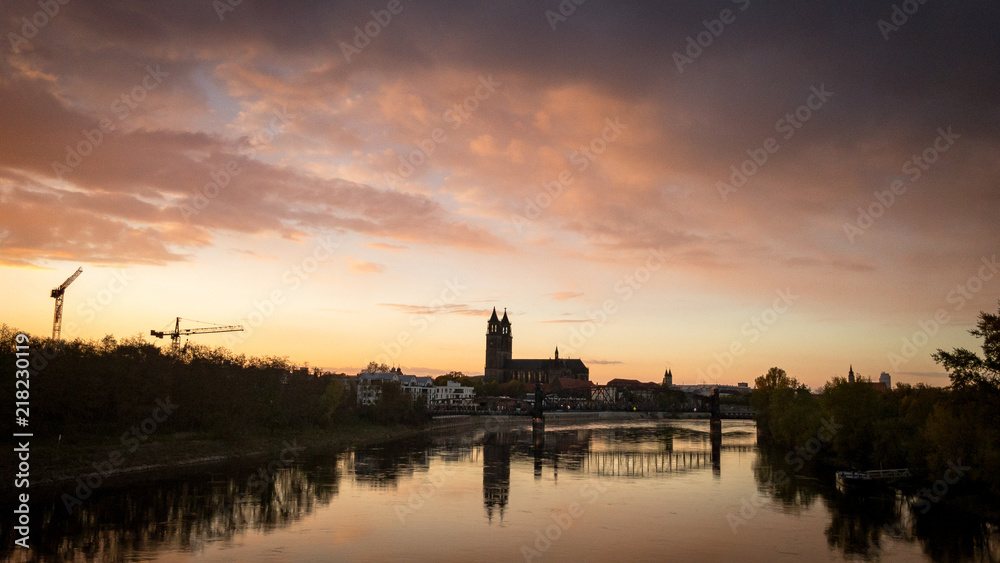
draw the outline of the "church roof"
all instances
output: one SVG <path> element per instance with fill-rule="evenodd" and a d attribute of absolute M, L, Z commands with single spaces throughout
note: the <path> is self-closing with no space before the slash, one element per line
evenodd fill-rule
<path fill-rule="evenodd" d="M 503 317 L 500 324 L 504 325 L 509 325 L 511 324 L 508 318 L 507 313 L 505 308 Z"/>
<path fill-rule="evenodd" d="M 572 389 L 589 388 L 594 386 L 590 381 L 564 377 L 557 377 L 552 380 L 550 385 L 555 388 L 567 390 Z"/>
<path fill-rule="evenodd" d="M 633 379 L 627 379 L 618 378 L 610 380 L 607 384 L 608 387 L 640 388 L 659 388 L 658 384 L 650 382 L 643 382 Z"/>
<path fill-rule="evenodd" d="M 499 321 L 496 311 L 496 309 L 494 306 L 493 310 L 492 315 L 488 322 L 492 324 L 493 323 L 498 323 Z"/>
<path fill-rule="evenodd" d="M 584 363 L 579 359 L 509 359 L 504 364 L 505 369 L 532 371 L 537 371 L 558 368 L 568 368 L 572 372 L 587 372 L 588 370 Z"/>

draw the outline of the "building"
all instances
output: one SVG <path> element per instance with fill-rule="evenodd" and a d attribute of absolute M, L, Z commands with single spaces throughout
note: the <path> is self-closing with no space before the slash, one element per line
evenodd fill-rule
<path fill-rule="evenodd" d="M 589 381 L 589 370 L 580 359 L 560 359 L 557 347 L 553 359 L 512 359 L 512 341 L 511 324 L 505 311 L 502 320 L 498 319 L 495 307 L 488 322 L 488 329 L 486 337 L 486 357 L 484 381 L 503 383 L 516 380 L 532 385 L 536 383 L 548 384 L 557 377 Z"/>
<path fill-rule="evenodd" d="M 667 369 L 664 374 L 663 382 L 663 386 L 670 387 L 674 384 L 672 382 L 673 380 L 672 371 L 669 369 Z"/>
<path fill-rule="evenodd" d="M 855 381 L 855 376 L 853 370 L 853 365 L 851 365 L 849 371 L 848 378 L 848 382 L 850 383 L 854 383 Z"/>
<path fill-rule="evenodd" d="M 749 394 L 753 391 L 748 385 L 742 384 L 738 385 L 716 384 L 707 384 L 679 385 L 674 385 L 673 389 L 681 391 L 685 393 L 706 396 L 711 396 L 713 389 L 719 389 L 720 394 Z"/>
<path fill-rule="evenodd" d="M 888 389 L 892 389 L 891 381 L 891 377 L 889 373 L 882 371 L 879 378 L 879 383 L 883 383 Z"/>
<path fill-rule="evenodd" d="M 606 388 L 611 391 L 611 397 L 616 401 L 628 400 L 635 402 L 649 401 L 653 399 L 661 389 L 660 385 L 650 382 L 643 382 L 632 379 L 615 378 L 611 380 L 606 384 Z"/>
<path fill-rule="evenodd" d="M 471 405 L 475 395 L 473 386 L 464 386 L 453 380 L 448 380 L 445 385 L 437 386 L 433 386 L 433 393 L 431 399 L 431 406 L 453 406 L 462 405 L 466 406 Z"/>
<path fill-rule="evenodd" d="M 405 375 L 399 368 L 395 368 L 388 373 L 362 373 L 357 376 L 357 404 L 373 404 L 380 398 L 383 384 L 394 382 L 398 382 L 404 392 L 430 406 L 472 405 L 475 393 L 474 388 L 470 386 L 464 386 L 453 380 L 447 381 L 445 385 L 435 386 L 432 377 L 426 376 Z"/>
<path fill-rule="evenodd" d="M 381 397 L 382 385 L 386 383 L 397 382 L 401 385 L 402 390 L 428 405 L 434 393 L 433 377 L 425 376 L 404 375 L 399 368 L 395 368 L 388 372 L 380 372 L 372 373 L 367 371 L 357 375 L 358 386 L 357 397 L 358 404 L 373 404 Z"/>

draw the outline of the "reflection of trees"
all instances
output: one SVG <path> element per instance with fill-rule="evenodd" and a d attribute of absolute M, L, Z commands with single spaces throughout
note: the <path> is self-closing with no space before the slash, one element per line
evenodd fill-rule
<path fill-rule="evenodd" d="M 918 541 L 926 554 L 935 561 L 1000 561 L 1000 528 L 943 502 L 934 504 L 925 515 L 916 498 L 909 498 L 891 488 L 853 489 L 841 492 L 834 487 L 829 475 L 833 470 L 824 470 L 827 480 L 814 479 L 817 470 L 804 466 L 797 475 L 784 459 L 788 452 L 761 447 L 753 467 L 759 491 L 780 503 L 786 513 L 796 513 L 812 505 L 819 496 L 830 513 L 830 521 L 825 530 L 828 545 L 841 551 L 846 558 L 877 560 L 891 553 L 895 543 Z"/>
<path fill-rule="evenodd" d="M 412 476 L 417 469 L 425 471 L 429 468 L 430 460 L 428 453 L 431 444 L 426 437 L 420 437 L 415 439 L 391 442 L 375 447 L 357 449 L 347 457 L 347 468 L 354 472 L 355 480 L 375 488 L 396 487 L 401 476 Z"/>
<path fill-rule="evenodd" d="M 810 507 L 818 495 L 814 483 L 802 479 L 785 460 L 787 452 L 779 450 L 770 450 L 763 446 L 759 446 L 756 460 L 752 463 L 758 491 L 767 495 L 780 502 L 784 512 L 796 514 L 800 513 L 802 509 Z"/>
<path fill-rule="evenodd" d="M 890 536 L 901 540 L 907 535 L 901 521 L 905 508 L 905 501 L 902 496 L 885 489 L 870 493 L 863 491 L 850 491 L 846 494 L 833 490 L 823 495 L 832 518 L 825 532 L 830 547 L 839 549 L 847 556 L 859 556 L 865 559 L 879 558 L 888 548 Z"/>
<path fill-rule="evenodd" d="M 982 519 L 942 504 L 935 506 L 925 514 L 917 517 L 913 528 L 924 552 L 936 561 L 1000 561 L 1000 526 L 986 522 Z"/>
<path fill-rule="evenodd" d="M 334 457 L 311 462 L 309 467 L 298 465 L 287 466 L 266 462 L 259 466 L 226 467 L 224 475 L 196 474 L 160 480 L 150 484 L 136 483 L 101 487 L 69 515 L 61 499 L 63 493 L 73 494 L 74 485 L 50 493 L 45 502 L 32 504 L 32 553 L 25 555 L 21 549 L 10 551 L 12 540 L 4 542 L 5 550 L 0 557 L 22 557 L 26 560 L 57 561 L 80 557 L 99 560 L 124 560 L 137 553 L 156 551 L 168 546 L 185 550 L 198 550 L 205 541 L 229 540 L 248 531 L 266 531 L 284 526 L 311 512 L 316 506 L 328 504 L 338 492 L 339 477 Z M 41 498 L 42 492 L 32 492 L 32 498 Z"/>

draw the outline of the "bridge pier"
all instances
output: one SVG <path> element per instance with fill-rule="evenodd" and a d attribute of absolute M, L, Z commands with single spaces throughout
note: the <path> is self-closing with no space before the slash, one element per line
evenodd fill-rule
<path fill-rule="evenodd" d="M 544 434 L 545 428 L 545 422 L 544 415 L 540 415 L 538 416 L 533 416 L 532 421 L 532 428 L 533 434 Z"/>
<path fill-rule="evenodd" d="M 544 438 L 545 424 L 543 410 L 544 394 L 540 383 L 536 383 L 535 388 L 535 397 L 534 406 L 532 414 L 532 424 L 533 436 L 535 443 L 544 442 Z"/>

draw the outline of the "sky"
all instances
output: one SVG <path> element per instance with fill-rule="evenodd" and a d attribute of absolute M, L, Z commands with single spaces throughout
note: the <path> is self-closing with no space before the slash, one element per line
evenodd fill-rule
<path fill-rule="evenodd" d="M 849 370 L 875 379 L 884 370 L 897 382 L 947 385 L 946 373 L 929 357 L 937 348 L 980 347 L 969 333 L 980 311 L 997 311 L 1000 191 L 1000 5 L 985 1 L 762 2 L 758 0 L 636 2 L 591 0 L 481 2 L 381 0 L 362 2 L 106 2 L 5 0 L 0 75 L 0 321 L 40 336 L 51 334 L 54 289 L 80 266 L 84 272 L 66 291 L 63 338 L 149 337 L 182 317 L 182 328 L 243 324 L 244 332 L 191 336 L 191 342 L 353 373 L 374 359 L 416 374 L 483 373 L 486 323 L 493 308 L 509 313 L 515 358 L 581 357 L 598 384 L 620 376 L 658 382 L 669 367 L 677 384 L 749 382 L 775 365 L 814 388 Z"/>

